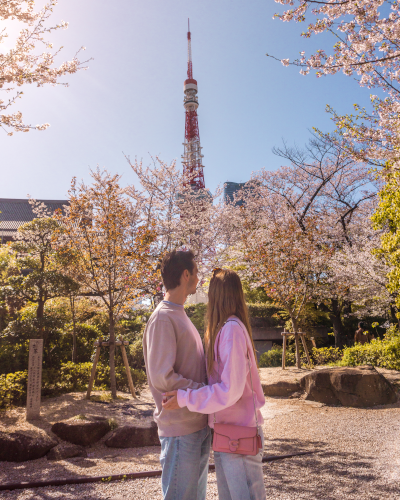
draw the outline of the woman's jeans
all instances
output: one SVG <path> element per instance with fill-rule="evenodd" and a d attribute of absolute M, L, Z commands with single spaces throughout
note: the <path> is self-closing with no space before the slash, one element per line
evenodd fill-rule
<path fill-rule="evenodd" d="M 162 490 L 164 500 L 205 500 L 207 483 L 208 465 L 211 441 L 211 431 L 208 425 L 204 429 L 188 435 L 173 437 L 160 437 L 161 445 L 161 451 L 160 460 L 162 468 Z"/>
<path fill-rule="evenodd" d="M 264 447 L 264 438 L 262 428 L 259 426 L 259 432 L 262 439 L 262 448 L 256 456 L 233 454 L 221 452 L 214 452 L 219 500 L 266 500 L 266 495 L 263 478 L 262 463 L 262 459 Z"/>

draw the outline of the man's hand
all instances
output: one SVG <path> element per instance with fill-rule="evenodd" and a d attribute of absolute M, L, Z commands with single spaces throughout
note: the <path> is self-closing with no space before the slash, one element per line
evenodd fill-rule
<path fill-rule="evenodd" d="M 163 400 L 162 405 L 164 409 L 169 410 L 179 409 L 181 407 L 178 405 L 177 396 L 177 390 L 173 391 L 171 391 L 164 393 L 163 394 Z"/>

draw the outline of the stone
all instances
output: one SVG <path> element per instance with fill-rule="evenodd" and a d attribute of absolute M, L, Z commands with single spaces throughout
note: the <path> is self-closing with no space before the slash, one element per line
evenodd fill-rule
<path fill-rule="evenodd" d="M 153 420 L 146 425 L 136 426 L 130 425 L 118 427 L 105 442 L 106 446 L 114 448 L 131 448 L 151 446 L 160 446 L 160 441 L 158 435 L 158 431 L 157 426 Z"/>
<path fill-rule="evenodd" d="M 10 433 L 2 432 L 0 430 L 0 461 L 20 462 L 37 459 L 44 456 L 54 447 L 58 444 L 57 441 L 42 433 L 35 436 L 29 435 L 18 431 Z"/>
<path fill-rule="evenodd" d="M 305 399 L 315 401 L 329 405 L 341 405 L 351 407 L 369 407 L 394 403 L 397 399 L 396 393 L 390 382 L 373 367 L 369 365 L 354 367 L 332 368 L 317 370 L 304 376 L 300 381 L 302 387 L 305 391 Z"/>
<path fill-rule="evenodd" d="M 88 416 L 83 419 L 78 419 L 74 418 L 53 424 L 51 431 L 64 441 L 78 445 L 89 446 L 98 441 L 111 430 L 110 424 L 106 418 L 101 418 L 93 416 Z"/>
<path fill-rule="evenodd" d="M 74 444 L 66 443 L 61 443 L 53 448 L 47 453 L 46 458 L 49 460 L 62 460 L 75 457 L 87 457 L 87 453 L 86 449 L 82 446 Z"/>
<path fill-rule="evenodd" d="M 263 391 L 265 396 L 276 397 L 287 397 L 296 392 L 299 392 L 301 388 L 299 383 L 295 382 L 283 381 L 279 381 L 272 384 L 262 384 Z"/>

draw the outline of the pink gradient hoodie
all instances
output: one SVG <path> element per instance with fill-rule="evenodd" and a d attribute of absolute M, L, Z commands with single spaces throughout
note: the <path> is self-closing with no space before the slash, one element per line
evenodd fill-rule
<path fill-rule="evenodd" d="M 249 360 L 254 393 L 254 397 L 257 414 L 258 424 L 262 425 L 263 421 L 260 409 L 265 403 L 265 399 L 260 380 L 251 342 L 244 325 L 237 317 L 231 316 L 217 335 L 215 346 L 219 357 L 219 374 L 217 361 L 214 361 L 214 369 L 208 380 L 209 385 L 196 389 L 178 390 L 177 398 L 180 408 L 187 407 L 190 411 L 209 415 L 208 420 L 210 427 L 214 427 L 214 412 L 217 423 L 233 424 L 243 426 L 256 426 L 253 398 L 249 369 Z"/>

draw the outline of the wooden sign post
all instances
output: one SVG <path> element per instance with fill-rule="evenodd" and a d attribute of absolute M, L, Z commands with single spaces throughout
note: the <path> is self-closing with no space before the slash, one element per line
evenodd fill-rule
<path fill-rule="evenodd" d="M 40 418 L 41 391 L 42 377 L 42 367 L 43 345 L 43 339 L 29 339 L 29 351 L 28 374 L 27 400 L 26 415 L 26 420 L 32 420 Z"/>

